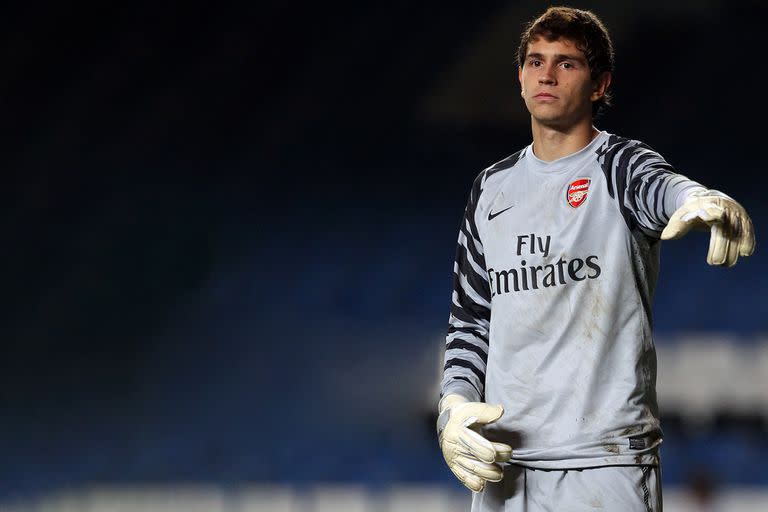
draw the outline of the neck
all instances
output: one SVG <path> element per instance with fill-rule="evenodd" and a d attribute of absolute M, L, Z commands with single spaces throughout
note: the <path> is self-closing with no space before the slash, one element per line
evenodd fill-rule
<path fill-rule="evenodd" d="M 584 148 L 597 136 L 599 132 L 592 124 L 591 117 L 584 122 L 565 128 L 546 126 L 532 119 L 533 151 L 536 157 L 543 161 L 548 162 L 567 156 Z"/>

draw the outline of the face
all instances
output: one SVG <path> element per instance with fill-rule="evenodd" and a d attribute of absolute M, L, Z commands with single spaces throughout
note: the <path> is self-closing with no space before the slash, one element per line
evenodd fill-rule
<path fill-rule="evenodd" d="M 602 97 L 610 82 L 610 73 L 605 73 L 596 81 L 592 80 L 585 54 L 570 41 L 564 38 L 550 42 L 543 38 L 537 38 L 529 44 L 524 65 L 519 71 L 519 78 L 525 103 L 535 123 L 554 128 L 567 128 L 582 122 L 592 122 L 592 103 Z"/>

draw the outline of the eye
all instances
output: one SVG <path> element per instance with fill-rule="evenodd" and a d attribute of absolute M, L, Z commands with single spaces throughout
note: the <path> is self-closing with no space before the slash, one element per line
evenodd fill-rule
<path fill-rule="evenodd" d="M 531 59 L 528 64 L 534 67 L 538 67 L 541 65 L 541 61 L 536 59 Z"/>
<path fill-rule="evenodd" d="M 564 69 L 573 69 L 575 66 L 569 62 L 562 62 L 561 65 Z"/>

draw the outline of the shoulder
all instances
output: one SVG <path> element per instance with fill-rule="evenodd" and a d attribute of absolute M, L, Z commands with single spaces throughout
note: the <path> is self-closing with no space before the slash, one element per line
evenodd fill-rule
<path fill-rule="evenodd" d="M 652 159 L 662 159 L 661 155 L 648 145 L 642 141 L 608 133 L 607 139 L 596 149 L 597 158 L 605 172 L 619 170 L 625 172 L 637 164 Z"/>
<path fill-rule="evenodd" d="M 517 164 L 523 156 L 527 148 L 524 148 L 495 163 L 483 170 L 481 174 L 485 173 L 488 176 L 507 170 L 511 169 L 517 165 Z"/>
<path fill-rule="evenodd" d="M 595 151 L 599 157 L 603 157 L 607 156 L 614 157 L 621 153 L 626 153 L 631 155 L 652 153 L 657 154 L 648 144 L 639 140 L 609 133 L 607 138 L 598 147 Z"/>
<path fill-rule="evenodd" d="M 472 189 L 473 196 L 477 198 L 482 190 L 485 189 L 489 181 L 494 181 L 503 176 L 516 167 L 525 154 L 526 148 L 522 149 L 482 170 L 475 178 Z"/>

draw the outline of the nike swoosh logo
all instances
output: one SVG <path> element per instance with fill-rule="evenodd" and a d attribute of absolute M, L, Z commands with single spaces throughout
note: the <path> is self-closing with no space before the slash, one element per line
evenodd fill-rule
<path fill-rule="evenodd" d="M 506 208 L 495 213 L 493 213 L 489 211 L 488 219 L 489 221 L 508 210 L 514 207 L 514 205 L 513 205 Z"/>

